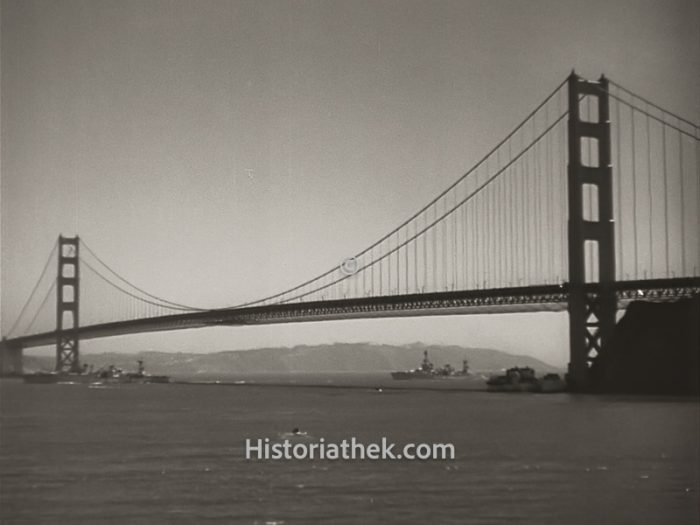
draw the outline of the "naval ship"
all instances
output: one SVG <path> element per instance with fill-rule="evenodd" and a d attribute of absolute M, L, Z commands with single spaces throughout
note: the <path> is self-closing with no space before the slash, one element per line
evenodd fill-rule
<path fill-rule="evenodd" d="M 41 371 L 30 374 L 24 374 L 23 378 L 25 383 L 40 384 L 80 384 L 84 383 L 95 384 L 130 383 L 170 383 L 170 376 L 162 375 L 153 375 L 145 372 L 144 366 L 142 360 L 138 360 L 138 367 L 137 371 L 125 371 L 112 365 L 95 371 L 89 370 L 87 365 L 83 365 L 79 372 L 65 372 L 59 371 L 49 372 Z"/>
<path fill-rule="evenodd" d="M 406 371 L 399 371 L 391 372 L 391 376 L 395 380 L 424 379 L 435 379 L 458 378 L 467 377 L 471 375 L 468 364 L 468 360 L 464 358 L 461 370 L 455 370 L 449 363 L 442 367 L 435 367 L 429 359 L 427 350 L 424 350 L 424 355 L 423 360 L 419 368 Z"/>

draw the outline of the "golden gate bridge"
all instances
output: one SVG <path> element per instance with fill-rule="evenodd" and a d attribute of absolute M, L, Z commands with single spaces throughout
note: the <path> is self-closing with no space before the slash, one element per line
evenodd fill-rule
<path fill-rule="evenodd" d="M 382 317 L 554 311 L 568 311 L 570 331 L 569 377 L 574 387 L 584 388 L 589 381 L 588 371 L 611 337 L 618 311 L 634 300 L 670 300 L 700 294 L 700 126 L 603 77 L 596 81 L 584 80 L 573 72 L 494 147 L 456 181 L 402 223 L 341 264 L 284 291 L 266 297 L 214 309 L 186 305 L 151 294 L 119 274 L 81 239 L 59 236 L 29 297 L 2 341 L 3 371 L 21 371 L 22 348 L 56 344 L 56 370 L 75 371 L 79 369 L 79 343 L 81 339 L 190 328 Z"/>

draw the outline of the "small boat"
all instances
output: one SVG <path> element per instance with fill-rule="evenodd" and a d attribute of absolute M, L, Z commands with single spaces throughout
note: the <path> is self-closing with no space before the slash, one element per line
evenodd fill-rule
<path fill-rule="evenodd" d="M 298 428 L 294 428 L 291 432 L 283 432 L 278 434 L 278 438 L 286 440 L 298 440 L 302 441 L 308 439 L 312 437 L 308 432 L 302 431 Z"/>

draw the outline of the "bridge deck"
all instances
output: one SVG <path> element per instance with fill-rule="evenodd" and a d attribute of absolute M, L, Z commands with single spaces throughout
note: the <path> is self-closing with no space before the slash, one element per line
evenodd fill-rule
<path fill-rule="evenodd" d="M 79 339 L 89 339 L 129 334 L 197 328 L 212 326 L 233 326 L 352 319 L 362 319 L 388 317 L 416 317 L 438 315 L 459 315 L 501 313 L 546 312 L 558 312 L 567 310 L 568 290 L 566 284 L 444 292 L 346 299 L 287 304 L 277 304 L 239 308 L 212 310 L 84 326 L 78 328 Z M 617 294 L 619 307 L 624 309 L 631 300 L 670 300 L 700 293 L 700 277 L 616 282 L 612 287 Z M 55 344 L 56 333 L 52 331 L 2 341 L 8 346 L 31 347 Z M 598 285 L 593 282 L 584 286 L 589 293 L 596 293 Z"/>

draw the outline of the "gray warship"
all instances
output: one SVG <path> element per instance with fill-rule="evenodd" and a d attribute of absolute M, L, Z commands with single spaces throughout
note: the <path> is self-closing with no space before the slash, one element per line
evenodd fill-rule
<path fill-rule="evenodd" d="M 399 371 L 391 372 L 391 375 L 394 380 L 429 379 L 463 378 L 471 375 L 469 369 L 468 360 L 464 359 L 462 365 L 462 370 L 455 370 L 449 363 L 442 367 L 435 367 L 433 363 L 429 360 L 428 351 L 424 349 L 424 355 L 423 360 L 419 368 L 405 371 Z"/>

